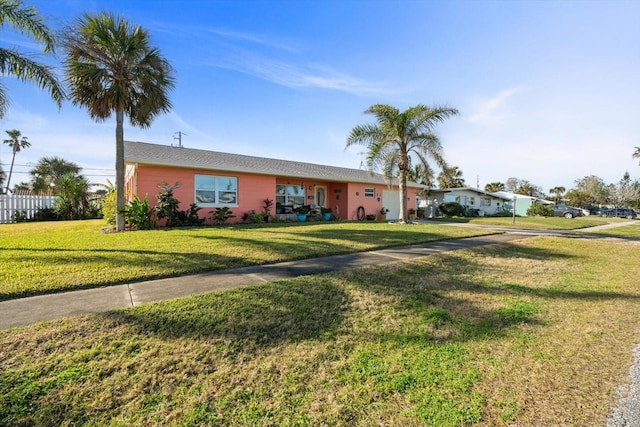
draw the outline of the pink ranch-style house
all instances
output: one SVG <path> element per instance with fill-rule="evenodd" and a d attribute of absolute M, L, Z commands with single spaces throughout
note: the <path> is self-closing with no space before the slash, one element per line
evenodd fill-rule
<path fill-rule="evenodd" d="M 202 208 L 199 213 L 203 217 L 211 217 L 210 211 L 218 207 L 229 207 L 235 216 L 232 221 L 240 222 L 244 213 L 261 213 L 264 209 L 264 200 L 268 198 L 274 202 L 270 213 L 276 216 L 276 203 L 284 208 L 282 215 L 290 214 L 294 208 L 306 206 L 312 209 L 329 208 L 334 215 L 342 220 L 358 220 L 365 215 L 375 215 L 379 220 L 381 208 L 389 209 L 385 218 L 391 220 L 400 218 L 399 205 L 399 191 L 397 179 L 391 181 L 380 174 L 371 174 L 369 171 L 211 151 L 138 142 L 125 141 L 125 193 L 128 200 L 147 197 L 151 205 L 157 204 L 156 195 L 162 191 L 158 184 L 179 185 L 172 193 L 181 202 L 180 209 L 186 210 L 192 202 Z M 424 186 L 407 182 L 407 209 L 416 209 L 416 193 Z"/>

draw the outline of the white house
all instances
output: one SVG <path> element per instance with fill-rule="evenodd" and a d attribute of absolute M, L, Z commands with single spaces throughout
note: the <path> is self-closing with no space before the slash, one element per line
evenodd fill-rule
<path fill-rule="evenodd" d="M 437 208 L 441 203 L 456 202 L 468 209 L 477 209 L 480 216 L 489 215 L 493 215 L 504 211 L 509 212 L 511 208 L 510 202 L 514 199 L 504 195 L 493 193 L 489 193 L 476 188 L 466 187 L 461 188 L 435 189 L 429 190 L 429 195 L 427 199 L 419 199 L 418 206 L 424 208 L 426 217 L 438 216 Z"/>

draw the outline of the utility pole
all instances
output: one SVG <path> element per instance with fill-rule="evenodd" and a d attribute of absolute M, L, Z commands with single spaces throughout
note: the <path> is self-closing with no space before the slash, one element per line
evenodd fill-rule
<path fill-rule="evenodd" d="M 177 140 L 178 140 L 178 147 L 183 147 L 182 142 L 182 137 L 183 135 L 186 136 L 186 134 L 180 131 L 179 131 L 175 133 L 174 134 L 174 139 Z M 178 136 L 175 136 L 176 135 Z"/>

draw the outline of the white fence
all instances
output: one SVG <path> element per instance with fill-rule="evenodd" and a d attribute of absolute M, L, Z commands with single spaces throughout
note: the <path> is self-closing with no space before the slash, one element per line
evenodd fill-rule
<path fill-rule="evenodd" d="M 0 224 L 7 223 L 15 223 L 16 213 L 17 211 L 21 217 L 32 218 L 39 209 L 52 208 L 54 204 L 55 196 L 23 195 L 0 195 Z"/>

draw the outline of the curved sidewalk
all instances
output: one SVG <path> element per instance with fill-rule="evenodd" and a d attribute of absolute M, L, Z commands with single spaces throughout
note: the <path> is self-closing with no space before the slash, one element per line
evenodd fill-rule
<path fill-rule="evenodd" d="M 197 294 L 250 286 L 267 282 L 366 266 L 379 265 L 450 251 L 509 242 L 527 237 L 521 233 L 509 232 L 507 233 L 435 242 L 363 252 L 263 265 L 227 270 L 106 287 L 30 297 L 4 301 L 0 302 L 0 330 L 85 313 L 96 313 Z"/>

